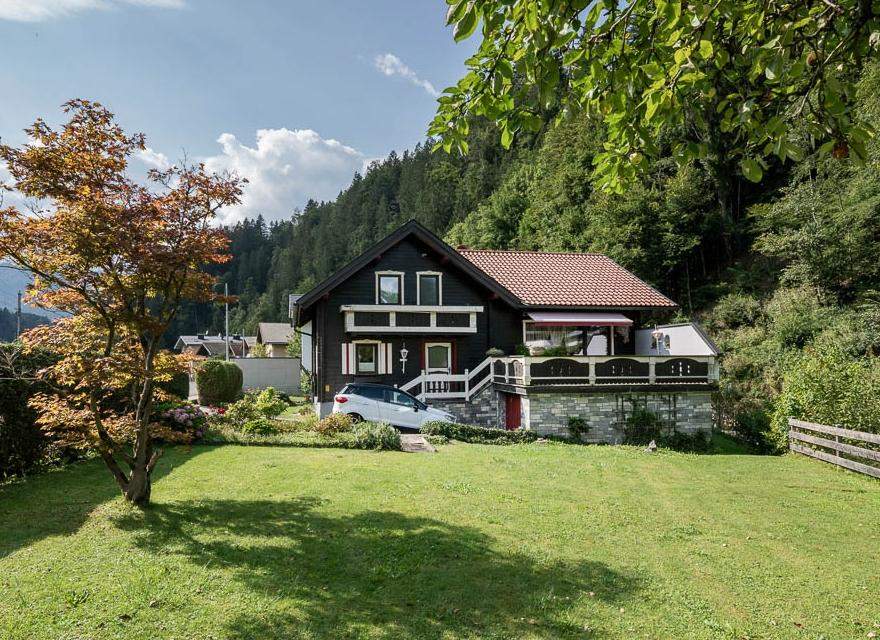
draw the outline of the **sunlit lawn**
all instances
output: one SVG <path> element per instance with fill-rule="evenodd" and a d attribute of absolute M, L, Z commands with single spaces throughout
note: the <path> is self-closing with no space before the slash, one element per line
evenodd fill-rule
<path fill-rule="evenodd" d="M 697 456 L 614 447 L 577 447 L 553 444 L 498 447 L 457 444 L 432 455 L 281 447 L 200 447 L 170 451 L 161 462 L 152 507 L 146 514 L 126 507 L 116 496 L 108 473 L 97 463 L 86 463 L 0 489 L 0 638 L 637 638 L 865 638 L 880 628 L 880 483 L 801 457 Z"/>

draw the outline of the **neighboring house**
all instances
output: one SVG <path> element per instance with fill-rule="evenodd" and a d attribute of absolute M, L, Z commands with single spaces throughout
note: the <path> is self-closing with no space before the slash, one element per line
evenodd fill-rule
<path fill-rule="evenodd" d="M 568 418 L 584 417 L 590 425 L 589 439 L 618 443 L 626 420 L 635 406 L 648 406 L 671 427 L 688 431 L 712 427 L 711 392 L 717 384 L 717 350 L 696 324 L 655 325 L 656 318 L 670 315 L 676 304 L 604 255 L 592 254 L 454 249 L 416 222 L 411 220 L 304 295 L 291 296 L 291 321 L 303 337 L 303 367 L 313 373 L 313 401 L 321 416 L 331 409 L 334 394 L 350 381 L 390 383 L 456 415 L 461 422 L 535 430 L 541 433 L 567 435 Z"/>
<path fill-rule="evenodd" d="M 204 334 L 184 335 L 180 336 L 174 346 L 174 350 L 181 353 L 185 352 L 200 358 L 219 357 L 225 357 L 226 349 L 226 343 L 223 336 L 219 334 L 215 336 Z M 229 354 L 231 358 L 240 358 L 247 357 L 251 346 L 255 343 L 256 337 L 232 335 L 229 338 Z"/>
<path fill-rule="evenodd" d="M 257 343 L 265 345 L 267 357 L 287 357 L 287 345 L 294 335 L 294 328 L 288 323 L 276 323 L 264 322 L 259 324 L 256 339 Z"/>

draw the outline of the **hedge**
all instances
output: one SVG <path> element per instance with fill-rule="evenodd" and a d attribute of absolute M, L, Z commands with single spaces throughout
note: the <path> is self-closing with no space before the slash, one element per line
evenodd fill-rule
<path fill-rule="evenodd" d="M 470 443 L 493 444 L 513 444 L 535 442 L 540 436 L 534 432 L 521 430 L 511 431 L 493 428 L 488 428 L 442 421 L 429 421 L 422 426 L 421 431 L 422 435 L 437 436 L 443 436 L 451 440 L 456 440 Z"/>
<path fill-rule="evenodd" d="M 243 382 L 243 372 L 235 363 L 217 359 L 209 359 L 200 366 L 196 373 L 196 379 L 199 401 L 203 405 L 214 405 L 227 404 L 233 402 L 241 395 Z"/>

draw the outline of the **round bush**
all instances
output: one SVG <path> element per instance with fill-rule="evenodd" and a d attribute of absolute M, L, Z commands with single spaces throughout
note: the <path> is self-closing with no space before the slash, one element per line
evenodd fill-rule
<path fill-rule="evenodd" d="M 196 379 L 199 401 L 203 405 L 214 405 L 230 403 L 236 400 L 241 394 L 243 382 L 243 372 L 235 363 L 221 360 L 211 359 L 203 363 L 196 373 Z"/>

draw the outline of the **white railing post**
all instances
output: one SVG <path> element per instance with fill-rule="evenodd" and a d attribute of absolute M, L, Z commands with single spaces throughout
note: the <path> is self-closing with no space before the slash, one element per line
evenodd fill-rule
<path fill-rule="evenodd" d="M 524 356 L 523 361 L 523 385 L 526 386 L 530 385 L 531 380 L 530 369 L 530 359 Z"/>
<path fill-rule="evenodd" d="M 649 360 L 649 384 L 654 384 L 656 379 L 655 368 L 656 361 L 651 357 Z"/>
<path fill-rule="evenodd" d="M 469 400 L 470 396 L 469 391 L 469 369 L 464 369 L 464 388 L 465 400 Z"/>
<path fill-rule="evenodd" d="M 596 363 L 595 359 L 590 359 L 588 362 L 588 367 L 589 385 L 596 385 Z"/>

